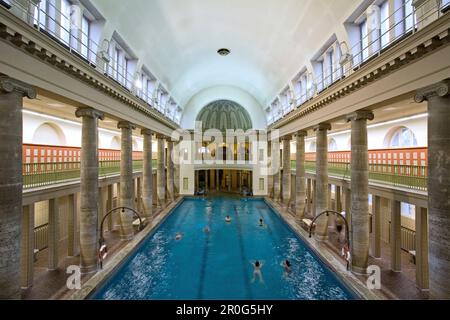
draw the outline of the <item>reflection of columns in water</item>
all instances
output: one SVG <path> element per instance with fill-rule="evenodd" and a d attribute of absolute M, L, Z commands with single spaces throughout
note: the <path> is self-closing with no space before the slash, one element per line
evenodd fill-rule
<path fill-rule="evenodd" d="M 431 298 L 450 299 L 450 190 L 450 127 L 447 122 L 450 118 L 450 97 L 449 93 L 450 81 L 449 79 L 422 89 L 418 91 L 415 98 L 416 102 L 422 102 L 426 100 L 428 104 L 428 207 L 429 242 L 429 285 Z"/>

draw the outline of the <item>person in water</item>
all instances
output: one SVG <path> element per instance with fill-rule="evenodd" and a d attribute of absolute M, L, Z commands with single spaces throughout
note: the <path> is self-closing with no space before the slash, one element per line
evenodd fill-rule
<path fill-rule="evenodd" d="M 257 260 L 253 263 L 252 264 L 254 268 L 253 275 L 252 283 L 258 278 L 260 283 L 264 283 L 264 282 L 261 270 L 263 266 L 263 263 Z"/>
<path fill-rule="evenodd" d="M 229 223 L 231 222 L 231 218 L 228 214 L 225 218 L 225 220 L 228 224 Z"/>
<path fill-rule="evenodd" d="M 178 241 L 182 239 L 182 234 L 179 232 L 177 232 L 175 237 L 175 241 L 176 240 Z"/>
<path fill-rule="evenodd" d="M 210 233 L 210 229 L 207 225 L 206 227 L 204 227 L 203 231 L 206 233 Z"/>
<path fill-rule="evenodd" d="M 284 275 L 285 277 L 289 276 L 289 275 L 292 271 L 291 266 L 292 268 L 292 266 L 289 260 L 286 260 L 281 263 L 283 264 L 281 264 L 284 269 Z"/>
<path fill-rule="evenodd" d="M 264 226 L 264 222 L 262 218 L 260 218 L 259 221 L 259 226 L 262 227 Z"/>

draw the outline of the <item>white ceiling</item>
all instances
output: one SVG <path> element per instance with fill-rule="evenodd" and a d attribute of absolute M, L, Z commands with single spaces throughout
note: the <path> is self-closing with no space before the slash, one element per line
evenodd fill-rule
<path fill-rule="evenodd" d="M 216 86 L 230 86 L 237 87 L 251 94 L 262 106 L 266 106 L 331 36 L 361 1 L 357 0 L 129 0 L 125 1 L 113 0 L 92 0 L 94 4 L 105 17 L 108 29 L 116 29 L 140 59 L 164 84 L 180 105 L 185 106 L 199 91 Z M 219 56 L 216 52 L 221 47 L 230 48 L 231 54 L 226 57 Z"/>

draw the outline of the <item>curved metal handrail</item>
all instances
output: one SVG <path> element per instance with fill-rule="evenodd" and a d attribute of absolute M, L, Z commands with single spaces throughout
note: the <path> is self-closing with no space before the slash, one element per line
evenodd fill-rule
<path fill-rule="evenodd" d="M 349 225 L 347 219 L 340 213 L 336 211 L 330 210 L 325 210 L 316 216 L 312 221 L 310 226 L 309 227 L 309 238 L 313 237 L 312 236 L 312 229 L 314 225 L 314 222 L 321 216 L 325 214 L 328 218 L 329 214 L 334 214 L 339 217 L 343 219 L 345 223 L 346 229 L 346 244 L 347 242 L 349 249 L 350 247 L 350 242 L 349 229 Z"/>
<path fill-rule="evenodd" d="M 117 207 L 112 209 L 102 218 L 102 219 L 100 227 L 100 232 L 99 247 L 100 249 L 104 243 L 105 245 L 105 240 L 103 236 L 103 228 L 104 222 L 108 216 L 115 212 L 116 211 L 121 209 L 122 213 L 126 211 L 124 210 L 129 210 L 136 214 L 139 220 L 139 231 L 143 230 L 145 226 L 139 212 L 138 212 L 132 208 L 128 207 Z M 102 269 L 102 261 L 100 261 L 100 265 Z M 100 257 L 99 260 L 101 260 Z"/>

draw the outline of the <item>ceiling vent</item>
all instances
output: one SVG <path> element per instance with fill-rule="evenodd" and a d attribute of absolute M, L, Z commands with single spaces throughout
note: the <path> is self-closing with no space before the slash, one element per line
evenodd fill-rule
<path fill-rule="evenodd" d="M 222 56 L 226 56 L 230 54 L 231 51 L 228 49 L 226 48 L 222 48 L 218 50 L 217 53 Z"/>

